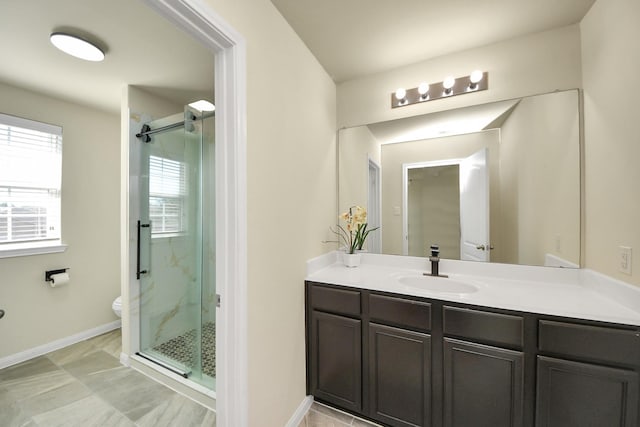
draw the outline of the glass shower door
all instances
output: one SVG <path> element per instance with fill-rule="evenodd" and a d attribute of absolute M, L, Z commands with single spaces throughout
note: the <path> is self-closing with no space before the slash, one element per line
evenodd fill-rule
<path fill-rule="evenodd" d="M 153 361 L 185 377 L 206 385 L 210 385 L 202 373 L 203 293 L 203 206 L 202 198 L 203 160 L 202 127 L 194 113 L 187 107 L 184 113 L 154 121 L 148 124 L 151 130 L 162 128 L 168 129 L 151 135 L 148 142 L 142 143 L 140 195 L 140 219 L 137 231 L 140 245 L 138 266 L 140 285 L 140 355 Z"/>

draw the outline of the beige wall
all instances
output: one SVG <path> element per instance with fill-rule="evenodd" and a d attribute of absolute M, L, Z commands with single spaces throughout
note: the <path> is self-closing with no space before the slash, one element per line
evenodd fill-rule
<path fill-rule="evenodd" d="M 582 64 L 584 85 L 585 135 L 585 173 L 586 267 L 640 286 L 640 200 L 638 186 L 640 182 L 640 133 L 638 129 L 640 87 L 637 83 L 640 66 L 640 50 L 637 46 L 640 35 L 640 3 L 636 0 L 598 0 L 581 23 L 582 41 Z M 629 246 L 633 248 L 632 276 L 618 272 L 618 246 Z"/>
<path fill-rule="evenodd" d="M 552 254 L 575 264 L 580 264 L 580 158 L 578 100 L 578 91 L 568 91 L 524 98 L 520 101 L 501 128 L 500 175 L 502 242 L 500 246 L 501 262 L 531 265 L 544 265 L 544 254 Z"/>
<path fill-rule="evenodd" d="M 368 204 L 368 188 L 369 158 L 380 165 L 380 144 L 366 126 L 343 129 L 339 131 L 339 212 L 344 212 L 354 205 L 358 205 L 367 208 Z"/>
<path fill-rule="evenodd" d="M 383 73 L 345 82 L 338 85 L 338 127 L 348 127 L 455 108 L 553 91 L 557 89 L 581 88 L 580 32 L 578 24 L 554 30 L 505 41 L 479 48 L 443 56 Z M 390 95 L 397 87 L 414 88 L 423 80 L 429 83 L 440 82 L 446 75 L 463 76 L 478 68 L 489 72 L 489 90 L 396 109 L 390 109 Z"/>
<path fill-rule="evenodd" d="M 111 303 L 120 293 L 119 225 L 120 191 L 119 143 L 119 116 L 95 110 L 10 86 L 0 84 L 0 112 L 63 126 L 62 215 L 62 241 L 70 247 L 63 253 L 0 259 L 0 307 L 7 313 L 0 323 L 0 358 L 79 333 L 118 320 L 111 309 Z M 70 267 L 71 284 L 53 290 L 44 283 L 44 270 Z"/>
<path fill-rule="evenodd" d="M 498 189 L 499 181 L 499 131 L 495 130 L 476 133 L 402 143 L 382 145 L 381 151 L 382 165 L 382 239 L 383 245 L 382 252 L 386 254 L 402 254 L 403 247 L 402 234 L 402 168 L 404 163 L 414 163 L 453 159 L 459 159 L 467 157 L 485 147 L 489 148 L 490 186 Z M 500 221 L 498 215 L 491 215 L 491 242 L 499 242 L 498 232 Z M 499 212 L 499 192 L 492 192 L 490 204 L 491 212 Z"/>
<path fill-rule="evenodd" d="M 138 125 L 142 126 L 145 122 L 138 114 L 146 114 L 153 120 L 159 119 L 180 113 L 184 111 L 184 105 L 180 105 L 151 93 L 139 87 L 129 85 L 123 88 L 122 109 L 124 115 L 123 118 L 128 122 L 130 118 Z M 130 113 L 126 113 L 128 109 Z"/>
<path fill-rule="evenodd" d="M 269 0 L 205 0 L 247 40 L 247 90 L 248 268 L 249 426 L 279 427 L 285 425 L 305 396 L 304 281 L 306 260 L 334 247 L 320 242 L 333 237 L 327 228 L 336 221 L 336 111 L 335 84 L 278 12 Z"/>

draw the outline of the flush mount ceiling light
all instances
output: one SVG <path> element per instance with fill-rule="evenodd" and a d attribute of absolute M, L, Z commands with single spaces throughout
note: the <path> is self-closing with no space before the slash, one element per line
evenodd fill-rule
<path fill-rule="evenodd" d="M 53 45 L 60 50 L 68 54 L 83 60 L 98 62 L 104 60 L 105 56 L 104 52 L 99 48 L 93 44 L 83 39 L 73 35 L 59 32 L 55 32 L 50 35 L 50 40 Z"/>
<path fill-rule="evenodd" d="M 215 105 L 210 102 L 206 100 L 203 99 L 187 104 L 191 107 L 199 111 L 204 112 L 214 111 L 215 109 Z"/>
<path fill-rule="evenodd" d="M 409 89 L 402 89 L 391 94 L 391 107 L 393 108 L 440 99 L 447 97 L 480 91 L 488 89 L 488 72 L 484 72 L 480 70 L 475 70 L 469 75 L 457 78 L 450 76 L 446 77 L 442 82 L 434 83 L 430 84 L 423 82 L 417 87 Z"/>

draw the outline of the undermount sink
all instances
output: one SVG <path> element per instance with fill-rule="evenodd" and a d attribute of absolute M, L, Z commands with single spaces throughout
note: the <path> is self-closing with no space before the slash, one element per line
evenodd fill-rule
<path fill-rule="evenodd" d="M 421 290 L 433 292 L 459 294 L 466 294 L 478 292 L 479 288 L 475 285 L 450 278 L 419 275 L 407 275 L 403 276 L 399 276 L 397 279 L 399 283 L 405 286 Z"/>

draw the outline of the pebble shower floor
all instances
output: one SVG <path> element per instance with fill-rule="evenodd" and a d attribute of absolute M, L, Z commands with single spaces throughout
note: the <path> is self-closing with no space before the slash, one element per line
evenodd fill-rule
<path fill-rule="evenodd" d="M 191 367 L 195 365 L 196 356 L 195 352 L 196 348 L 196 330 L 194 329 L 184 334 L 180 335 L 153 348 L 156 351 L 184 365 Z M 202 328 L 202 369 L 204 374 L 215 378 L 216 373 L 215 342 L 216 335 L 214 322 L 206 322 Z"/>

